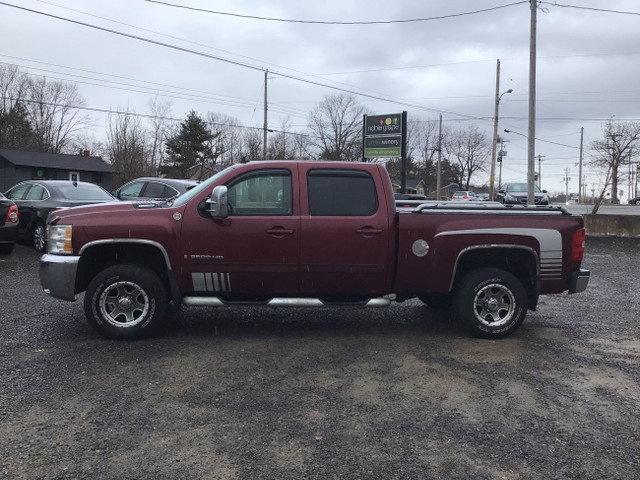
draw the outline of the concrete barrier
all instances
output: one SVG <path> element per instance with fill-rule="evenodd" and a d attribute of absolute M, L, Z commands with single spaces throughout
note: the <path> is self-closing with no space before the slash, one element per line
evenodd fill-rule
<path fill-rule="evenodd" d="M 640 216 L 634 215 L 583 214 L 587 236 L 606 237 L 612 236 L 619 237 L 640 238 Z"/>

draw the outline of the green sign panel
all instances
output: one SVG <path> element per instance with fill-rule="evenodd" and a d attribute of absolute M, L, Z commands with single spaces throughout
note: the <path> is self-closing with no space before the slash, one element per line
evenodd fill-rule
<path fill-rule="evenodd" d="M 401 135 L 391 135 L 393 136 L 379 137 L 365 137 L 364 142 L 364 156 L 367 158 L 396 157 L 400 157 L 401 153 L 402 139 Z"/>

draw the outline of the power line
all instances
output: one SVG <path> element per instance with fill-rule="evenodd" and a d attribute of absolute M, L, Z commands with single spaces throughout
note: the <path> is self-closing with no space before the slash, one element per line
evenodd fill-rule
<path fill-rule="evenodd" d="M 94 112 L 120 115 L 124 115 L 142 118 L 155 119 L 161 119 L 173 122 L 183 122 L 184 119 L 173 117 L 160 117 L 155 115 L 101 108 L 76 105 L 61 104 L 52 102 L 47 102 L 25 99 L 21 99 L 4 96 L 0 98 L 16 102 L 41 104 L 49 106 L 69 108 Z M 264 127 L 256 127 L 225 123 L 215 122 L 211 122 L 204 119 L 205 123 L 211 125 L 243 129 L 256 130 L 262 131 Z M 303 135 L 307 137 L 319 139 L 320 137 L 304 133 L 292 132 L 270 128 L 267 130 L 272 133 L 281 133 L 295 135 Z"/>
<path fill-rule="evenodd" d="M 69 77 L 75 77 L 72 81 L 76 83 L 113 89 L 124 90 L 136 93 L 156 94 L 165 98 L 170 98 L 207 103 L 245 108 L 256 108 L 255 102 L 251 100 L 199 91 L 195 90 L 191 90 L 206 95 L 214 95 L 210 97 L 188 93 L 189 89 L 185 89 L 187 92 L 166 90 L 150 87 L 143 85 L 137 85 L 97 78 L 87 77 L 69 73 L 58 72 L 50 70 L 33 67 L 26 67 L 12 63 L 0 62 L 0 64 L 18 66 L 48 73 L 52 73 Z M 293 116 L 306 117 L 306 112 L 289 107 L 281 106 L 277 104 L 272 104 L 271 108 L 275 111 Z M 162 84 L 157 84 L 153 82 L 146 82 L 134 79 L 127 79 L 135 82 L 148 83 L 155 85 L 162 85 L 172 88 L 182 90 L 182 87 Z M 45 75 L 26 72 L 23 72 L 27 75 L 40 77 Z M 66 78 L 51 76 L 47 77 L 56 80 L 69 80 Z M 91 80 L 104 83 L 96 83 L 86 80 Z M 226 97 L 228 98 L 216 98 L 216 96 Z M 90 72 L 99 74 L 99 72 Z M 127 77 L 118 77 L 125 79 Z"/>
<path fill-rule="evenodd" d="M 246 19 L 277 22 L 320 25 L 340 25 L 344 26 L 365 25 L 380 25 L 404 23 L 412 23 L 446 19 L 466 16 L 498 10 L 530 2 L 527 0 L 521 1 L 504 5 L 473 11 L 461 13 L 430 17 L 398 20 L 360 21 L 328 21 L 306 20 L 287 19 L 271 17 L 266 17 L 247 15 L 226 12 L 216 11 L 164 2 L 156 0 L 146 0 L 147 2 L 172 7 L 211 14 L 227 16 Z"/>
<path fill-rule="evenodd" d="M 556 2 L 551 3 L 549 2 L 540 2 L 540 4 L 544 4 L 556 7 L 565 8 L 571 8 L 581 10 L 586 10 L 607 13 L 611 13 L 627 15 L 640 16 L 640 13 L 636 12 L 624 11 L 619 11 L 615 10 L 581 6 L 560 4 Z"/>
<path fill-rule="evenodd" d="M 49 17 L 125 37 L 195 55 L 232 64 L 238 66 L 258 71 L 265 72 L 264 68 L 258 66 L 229 59 L 154 40 L 87 23 L 27 8 L 0 1 L 0 5 L 3 5 Z M 302 78 L 296 76 L 274 71 L 268 73 L 293 80 L 366 98 L 383 101 L 436 113 L 442 113 L 463 118 L 479 120 L 485 120 L 484 118 L 472 116 L 450 111 L 440 110 L 422 105 L 386 98 L 382 96 L 369 94 L 350 89 L 342 88 Z"/>

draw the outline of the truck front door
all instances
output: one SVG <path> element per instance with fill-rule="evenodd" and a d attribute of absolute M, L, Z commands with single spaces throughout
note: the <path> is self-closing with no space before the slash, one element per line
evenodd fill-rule
<path fill-rule="evenodd" d="M 229 217 L 222 219 L 213 219 L 201 214 L 188 222 L 189 233 L 183 232 L 183 248 L 189 267 L 194 292 L 240 300 L 257 300 L 271 296 L 294 295 L 299 290 L 300 218 L 294 190 L 296 171 L 293 164 L 291 168 L 275 168 L 255 170 L 243 173 L 226 183 L 228 190 Z"/>

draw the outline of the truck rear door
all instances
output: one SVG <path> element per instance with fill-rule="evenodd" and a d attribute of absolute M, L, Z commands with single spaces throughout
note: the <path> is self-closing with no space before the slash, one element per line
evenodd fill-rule
<path fill-rule="evenodd" d="M 301 248 L 301 293 L 317 296 L 351 297 L 380 295 L 388 292 L 392 258 L 390 254 L 392 241 L 390 216 L 383 192 L 384 186 L 377 170 L 360 168 L 346 164 L 344 168 L 314 168 L 313 163 L 300 163 L 299 173 L 302 209 L 301 224 L 302 231 Z"/>

